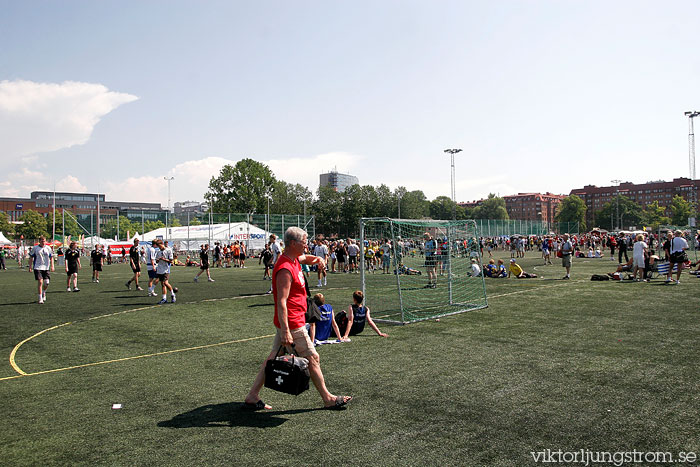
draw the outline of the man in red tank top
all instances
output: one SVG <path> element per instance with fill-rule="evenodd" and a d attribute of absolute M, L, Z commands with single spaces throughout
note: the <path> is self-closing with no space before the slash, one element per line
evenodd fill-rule
<path fill-rule="evenodd" d="M 304 254 L 308 238 L 307 233 L 298 227 L 289 227 L 285 233 L 284 238 L 285 250 L 275 264 L 272 275 L 272 289 L 275 306 L 273 321 L 277 331 L 270 354 L 262 364 L 251 389 L 245 400 L 244 406 L 251 410 L 272 409 L 260 399 L 259 393 L 264 384 L 266 361 L 275 358 L 281 345 L 290 346 L 294 343 L 296 352 L 301 356 L 308 359 L 310 377 L 323 400 L 324 408 L 331 409 L 343 408 L 353 398 L 349 396 L 336 396 L 328 391 L 320 366 L 320 359 L 309 336 L 305 326 L 306 299 L 305 278 L 301 269 L 301 264 L 316 264 L 325 269 L 325 262 L 322 258 Z"/>

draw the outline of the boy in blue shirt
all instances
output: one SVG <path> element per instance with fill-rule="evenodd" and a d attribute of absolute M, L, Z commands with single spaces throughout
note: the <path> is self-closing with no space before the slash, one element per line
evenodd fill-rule
<path fill-rule="evenodd" d="M 325 304 L 325 299 L 322 293 L 317 293 L 313 298 L 321 313 L 321 318 L 316 322 L 310 324 L 309 335 L 312 341 L 316 344 L 329 339 L 331 334 L 331 328 L 337 336 L 341 335 L 334 317 L 334 313 L 331 304 Z"/>

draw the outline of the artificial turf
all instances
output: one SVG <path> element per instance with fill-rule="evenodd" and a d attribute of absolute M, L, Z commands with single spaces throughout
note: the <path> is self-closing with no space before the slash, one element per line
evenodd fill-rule
<path fill-rule="evenodd" d="M 526 271 L 540 273 L 540 278 L 486 280 L 489 308 L 403 326 L 379 325 L 391 336 L 383 340 L 368 329 L 349 343 L 321 346 L 319 352 L 328 387 L 335 393 L 355 396 L 347 411 L 320 411 L 321 401 L 314 388 L 295 398 L 264 389 L 261 394 L 274 410 L 252 414 L 239 408 L 272 341 L 272 298 L 264 293 L 269 287 L 255 261 L 246 269 L 212 269 L 213 283 L 191 281 L 196 270 L 176 267 L 171 278 L 180 289 L 177 305 L 156 306 L 157 299 L 123 286 L 130 272 L 125 264 L 106 266 L 99 284 L 90 283 L 88 270 L 81 272 L 81 293 L 66 293 L 63 273 L 54 273 L 46 305 L 37 305 L 34 276 L 15 268 L 0 272 L 0 347 L 5 363 L 0 366 L 0 436 L 3 465 L 509 465 L 533 465 L 531 450 L 659 451 L 700 453 L 698 433 L 700 353 L 697 342 L 700 280 L 684 273 L 680 285 L 663 285 L 661 278 L 648 283 L 590 282 L 590 274 L 612 272 L 613 263 L 603 258 L 574 261 L 572 280 L 563 282 L 561 266 L 543 266 L 535 251 L 520 262 Z M 322 291 L 336 311 L 347 307 L 360 280 L 356 274 L 332 274 Z M 24 343 L 16 352 L 16 365 L 28 375 L 18 377 L 8 360 L 15 345 L 40 331 L 65 323 Z"/>

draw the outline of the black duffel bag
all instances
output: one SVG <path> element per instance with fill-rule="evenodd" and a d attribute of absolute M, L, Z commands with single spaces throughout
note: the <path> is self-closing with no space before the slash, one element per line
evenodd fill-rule
<path fill-rule="evenodd" d="M 276 358 L 267 361 L 265 371 L 265 387 L 280 392 L 288 394 L 297 395 L 309 389 L 309 379 L 308 360 L 298 356 L 294 350 L 292 355 L 286 354 L 280 355 L 280 352 L 284 352 L 285 347 L 280 345 Z"/>

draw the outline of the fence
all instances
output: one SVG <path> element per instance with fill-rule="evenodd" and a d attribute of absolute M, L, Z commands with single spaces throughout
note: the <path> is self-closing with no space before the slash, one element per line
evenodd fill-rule
<path fill-rule="evenodd" d="M 579 234 L 579 222 L 563 222 L 559 223 L 528 220 L 501 220 L 479 219 L 475 220 L 479 236 L 486 237 L 508 236 L 516 234 L 523 235 L 545 235 L 553 232 L 557 234 L 569 233 L 572 234 Z"/>

